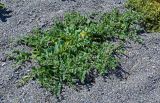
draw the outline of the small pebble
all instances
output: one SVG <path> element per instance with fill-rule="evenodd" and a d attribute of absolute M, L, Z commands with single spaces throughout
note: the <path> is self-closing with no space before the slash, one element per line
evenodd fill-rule
<path fill-rule="evenodd" d="M 6 65 L 5 61 L 4 63 L 3 61 L 1 64 L 2 67 Z"/>

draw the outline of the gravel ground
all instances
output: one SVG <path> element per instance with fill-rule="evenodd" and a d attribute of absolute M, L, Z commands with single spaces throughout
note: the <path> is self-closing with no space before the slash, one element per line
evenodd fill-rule
<path fill-rule="evenodd" d="M 29 81 L 29 83 L 21 87 L 17 87 L 17 81 L 30 70 L 30 64 L 26 64 L 26 66 L 16 70 L 11 64 L 13 63 L 10 61 L 5 61 L 4 53 L 12 50 L 11 41 L 22 36 L 27 35 L 32 29 L 37 27 L 46 28 L 52 26 L 52 18 L 61 15 L 65 12 L 74 10 L 82 13 L 101 12 L 111 11 L 115 7 L 119 8 L 120 10 L 124 10 L 123 4 L 124 0 L 61 0 L 0 0 L 2 2 L 6 4 L 8 10 L 0 11 L 4 15 L 0 15 L 0 76 L 0 103 L 56 103 L 58 100 L 47 91 L 43 88 L 35 81 Z M 65 87 L 63 94 L 64 98 L 60 103 L 160 103 L 160 40 L 160 34 L 156 33 L 152 34 L 143 34 L 142 36 L 145 42 L 145 46 L 140 45 L 135 43 L 127 43 L 127 56 L 122 57 L 122 68 L 113 73 L 107 75 L 105 80 L 100 77 L 96 78 L 96 83 L 92 85 L 88 85 L 91 87 L 88 90 L 86 85 L 78 92 L 71 88 Z"/>

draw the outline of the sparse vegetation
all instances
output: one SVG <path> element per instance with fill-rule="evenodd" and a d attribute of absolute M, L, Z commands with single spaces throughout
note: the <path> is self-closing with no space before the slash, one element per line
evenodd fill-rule
<path fill-rule="evenodd" d="M 143 15 L 144 23 L 144 27 L 148 30 L 146 31 L 153 32 L 160 32 L 160 0 L 128 0 L 126 4 L 127 9 L 128 8 L 131 8 L 136 11 L 141 13 Z"/>
<path fill-rule="evenodd" d="M 113 12 L 109 13 L 105 13 L 99 20 L 95 20 L 92 18 L 84 16 L 78 13 L 68 13 L 64 16 L 63 20 L 56 20 L 52 28 L 51 27 L 48 31 L 44 31 L 39 29 L 34 31 L 32 35 L 25 37 L 17 42 L 20 45 L 26 45 L 32 48 L 31 52 L 14 51 L 15 56 L 11 57 L 18 63 L 25 63 L 25 61 L 36 61 L 38 64 L 38 66 L 32 68 L 32 77 L 38 80 L 41 85 L 45 87 L 50 91 L 58 96 L 60 93 L 64 85 L 73 86 L 77 83 L 81 83 L 84 84 L 92 71 L 94 71 L 103 76 L 107 71 L 111 69 L 115 69 L 119 64 L 119 58 L 115 56 L 124 52 L 123 46 L 125 41 L 129 39 L 136 41 L 140 40 L 138 33 L 141 29 L 138 24 L 141 22 L 141 16 L 137 13 L 129 10 L 121 15 L 118 10 L 114 10 Z"/>

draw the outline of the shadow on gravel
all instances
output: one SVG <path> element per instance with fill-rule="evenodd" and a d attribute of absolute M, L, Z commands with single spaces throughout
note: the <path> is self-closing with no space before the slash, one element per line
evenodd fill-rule
<path fill-rule="evenodd" d="M 124 70 L 120 64 L 115 70 L 109 70 L 108 73 L 104 74 L 103 78 L 105 83 L 109 78 L 110 80 L 112 75 L 113 76 L 118 79 L 122 80 L 126 80 L 130 74 L 130 73 Z M 96 83 L 95 79 L 99 76 L 97 72 L 93 70 L 93 71 L 90 72 L 88 76 L 87 74 L 87 77 L 83 84 L 79 81 L 78 80 L 77 85 L 75 89 L 76 91 L 80 91 L 80 90 L 84 89 L 84 86 L 89 92 L 91 87 L 92 89 L 92 86 Z"/>
<path fill-rule="evenodd" d="M 61 0 L 64 1 L 75 1 L 76 3 L 76 0 Z"/>
<path fill-rule="evenodd" d="M 121 80 L 127 79 L 130 74 L 130 73 L 124 70 L 120 64 L 115 70 L 109 70 L 108 73 L 106 73 L 103 77 L 105 82 L 109 77 L 110 79 L 110 76 L 114 75 L 115 77 Z"/>
<path fill-rule="evenodd" d="M 10 10 L 5 9 L 7 8 L 2 8 L 4 9 L 0 9 L 0 19 L 2 22 L 6 22 L 8 17 L 9 18 L 12 16 L 9 14 L 13 12 Z"/>

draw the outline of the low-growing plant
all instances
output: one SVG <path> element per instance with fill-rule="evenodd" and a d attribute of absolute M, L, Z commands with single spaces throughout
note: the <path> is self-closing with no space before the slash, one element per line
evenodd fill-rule
<path fill-rule="evenodd" d="M 128 8 L 131 8 L 136 11 L 141 13 L 143 15 L 144 23 L 145 28 L 150 32 L 160 32 L 160 0 L 128 0 L 126 4 L 127 9 Z"/>
<path fill-rule="evenodd" d="M 4 8 L 4 4 L 0 3 L 0 9 Z"/>
<path fill-rule="evenodd" d="M 64 16 L 63 20 L 59 20 L 59 19 L 55 21 L 53 27 L 48 30 L 49 31 L 44 31 L 39 29 L 34 31 L 32 35 L 25 37 L 17 42 L 21 45 L 26 45 L 32 48 L 32 52 L 24 52 L 18 51 L 14 52 L 17 56 L 13 58 L 18 62 L 23 63 L 27 60 L 33 60 L 37 62 L 38 66 L 32 68 L 32 76 L 39 81 L 41 85 L 45 87 L 50 91 L 58 96 L 60 93 L 64 85 L 73 86 L 77 83 L 81 83 L 84 84 L 91 71 L 95 71 L 101 75 L 104 75 L 107 71 L 111 69 L 115 69 L 119 65 L 119 60 L 115 55 L 122 53 L 124 49 L 123 44 L 126 40 L 131 39 L 136 41 L 139 40 L 139 36 L 137 34 L 140 29 L 137 24 L 140 22 L 141 18 L 136 12 L 128 11 L 124 14 L 120 14 L 118 10 L 114 10 L 114 11 L 110 13 L 106 13 L 98 20 L 94 20 L 88 16 L 84 16 L 76 12 L 72 13 L 68 13 Z"/>

